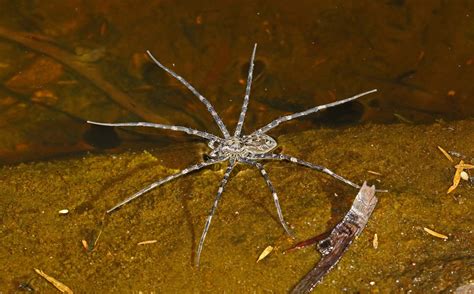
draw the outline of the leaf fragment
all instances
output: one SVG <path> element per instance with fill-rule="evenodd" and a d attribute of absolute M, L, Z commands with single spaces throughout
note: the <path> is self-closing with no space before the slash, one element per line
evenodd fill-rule
<path fill-rule="evenodd" d="M 69 210 L 67 209 L 63 209 L 61 210 L 60 210 L 57 212 L 61 215 L 65 215 L 69 213 Z"/>
<path fill-rule="evenodd" d="M 377 175 L 378 176 L 382 176 L 382 174 L 378 172 L 370 170 L 366 171 L 371 174 Z"/>
<path fill-rule="evenodd" d="M 72 294 L 73 292 L 70 288 L 62 283 L 56 279 L 48 275 L 41 270 L 39 269 L 34 268 L 35 272 L 39 275 L 41 276 L 49 282 L 60 291 L 63 293 L 65 293 Z"/>
<path fill-rule="evenodd" d="M 469 169 L 473 169 L 474 167 L 474 165 L 469 164 L 460 163 L 454 167 L 456 168 Z"/>
<path fill-rule="evenodd" d="M 450 154 L 441 147 L 439 146 L 437 146 L 437 147 L 450 162 L 454 162 Z"/>
<path fill-rule="evenodd" d="M 143 245 L 152 244 L 158 242 L 158 240 L 145 240 L 147 241 L 142 241 L 136 244 L 139 245 Z"/>
<path fill-rule="evenodd" d="M 376 249 L 378 249 L 378 236 L 375 232 L 372 243 L 373 244 L 373 248 Z"/>
<path fill-rule="evenodd" d="M 91 252 L 95 250 L 97 246 L 97 244 L 102 233 L 102 230 L 100 230 L 98 235 L 92 243 L 90 243 L 86 240 L 84 238 L 81 242 L 84 248 L 87 252 Z"/>
<path fill-rule="evenodd" d="M 448 236 L 445 235 L 432 230 L 428 228 L 424 227 L 424 231 L 433 236 L 439 238 L 446 240 L 448 239 Z"/>
<path fill-rule="evenodd" d="M 451 193 L 459 184 L 461 177 L 461 172 L 463 171 L 463 167 L 464 163 L 462 159 L 458 165 L 457 165 L 455 174 L 453 178 L 453 182 L 452 186 L 450 186 L 447 192 L 447 194 Z"/>
<path fill-rule="evenodd" d="M 258 263 L 260 261 L 269 255 L 273 250 L 274 249 L 272 245 L 271 247 L 270 245 L 266 247 L 259 256 L 256 262 Z"/>
<path fill-rule="evenodd" d="M 86 251 L 89 251 L 89 246 L 87 241 L 83 239 L 81 242 L 83 246 Z"/>

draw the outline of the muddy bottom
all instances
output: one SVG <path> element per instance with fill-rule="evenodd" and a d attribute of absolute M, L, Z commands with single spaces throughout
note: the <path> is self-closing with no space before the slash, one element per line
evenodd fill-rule
<path fill-rule="evenodd" d="M 88 155 L 81 158 L 26 164 L 1 168 L 0 173 L 0 290 L 7 292 L 17 291 L 20 284 L 44 293 L 53 292 L 54 288 L 32 270 L 37 267 L 79 293 L 104 292 L 195 292 L 250 291 L 283 293 L 292 288 L 318 261 L 319 257 L 313 247 L 282 255 L 283 250 L 296 242 L 327 231 L 345 215 L 358 191 L 323 174 L 290 163 L 268 162 L 265 167 L 279 195 L 284 215 L 297 235 L 296 241 L 287 237 L 278 221 L 270 192 L 257 170 L 244 166 L 234 170 L 208 234 L 199 269 L 192 264 L 203 226 L 225 168 L 224 164 L 188 175 L 156 189 L 109 215 L 105 211 L 148 184 L 202 159 L 204 145 L 196 144 L 194 151 L 170 150 L 154 150 L 116 155 Z M 464 180 L 450 195 L 446 193 L 452 182 L 456 165 L 461 159 L 472 164 L 474 155 L 474 121 L 417 125 L 367 125 L 344 129 L 321 129 L 277 137 L 282 152 L 324 166 L 357 183 L 366 181 L 390 192 L 377 194 L 379 202 L 365 230 L 349 249 L 340 262 L 316 289 L 316 293 L 339 292 L 397 291 L 434 292 L 455 289 L 473 280 L 473 186 Z M 265 259 L 256 263 L 257 256 L 269 245 L 275 246 L 275 250 Z M 436 147 L 461 154 L 451 163 Z M 425 227 L 448 236 L 446 240 L 428 234 Z M 377 249 L 372 245 L 375 233 L 378 237 Z M 64 216 L 58 212 L 64 209 L 70 210 Z"/>

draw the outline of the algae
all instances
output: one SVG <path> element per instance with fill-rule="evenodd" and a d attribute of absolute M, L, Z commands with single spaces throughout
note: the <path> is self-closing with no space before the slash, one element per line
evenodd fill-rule
<path fill-rule="evenodd" d="M 16 291 L 20 283 L 28 281 L 32 287 L 40 292 L 51 292 L 53 287 L 33 273 L 33 268 L 40 268 L 77 292 L 221 292 L 228 290 L 243 292 L 284 292 L 291 288 L 317 261 L 319 256 L 312 247 L 288 254 L 281 253 L 290 243 L 278 222 L 270 193 L 257 170 L 243 166 L 234 171 L 212 224 L 203 251 L 200 268 L 194 267 L 192 262 L 201 231 L 225 167 L 221 165 L 188 175 L 156 189 L 109 215 L 105 215 L 106 209 L 150 183 L 200 159 L 204 148 L 198 143 L 192 151 L 152 149 L 148 151 L 116 154 L 88 154 L 83 157 L 2 167 L 0 171 L 0 237 L 0 288 L 8 292 Z M 465 163 L 473 163 L 474 121 L 448 122 L 428 125 L 378 125 L 370 124 L 341 129 L 320 129 L 280 136 L 278 140 L 282 152 L 325 166 L 355 182 L 368 181 L 390 192 L 377 194 L 380 200 L 364 232 L 353 244 L 337 266 L 316 289 L 315 293 L 396 291 L 435 292 L 451 290 L 473 281 L 473 217 L 472 186 L 465 181 L 451 194 L 445 194 L 455 172 L 454 165 L 439 152 L 437 146 L 466 155 Z M 283 213 L 301 240 L 326 231 L 345 214 L 357 191 L 323 174 L 287 163 L 269 162 L 266 168 L 280 196 Z M 269 245 L 278 245 L 266 259 L 256 263 L 257 256 Z M 449 236 L 446 241 L 426 234 L 424 226 Z M 100 235 L 94 250 L 84 250 L 81 240 L 92 242 Z M 372 240 L 375 232 L 378 236 L 378 249 L 373 249 Z M 136 243 L 157 239 L 157 243 L 142 245 Z M 60 215 L 59 210 L 69 208 L 69 215 Z M 376 171 L 382 176 L 367 172 Z"/>

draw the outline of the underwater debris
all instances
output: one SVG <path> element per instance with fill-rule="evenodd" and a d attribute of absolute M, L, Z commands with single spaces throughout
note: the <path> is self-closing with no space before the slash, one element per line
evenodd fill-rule
<path fill-rule="evenodd" d="M 471 283 L 458 287 L 454 292 L 456 294 L 470 294 L 474 293 L 474 283 L 471 282 Z"/>
<path fill-rule="evenodd" d="M 352 242 L 364 229 L 373 211 L 378 200 L 375 196 L 375 186 L 368 187 L 364 181 L 350 209 L 341 222 L 337 224 L 328 237 L 320 241 L 317 246 L 318 250 L 322 256 L 321 260 L 314 267 L 295 287 L 291 292 L 295 294 L 308 293 L 312 291 L 318 283 L 320 283 L 325 275 L 335 266 Z"/>
<path fill-rule="evenodd" d="M 31 278 L 26 282 L 20 282 L 18 285 L 18 289 L 22 291 L 29 292 L 34 292 L 36 291 L 34 287 L 31 285 L 31 281 L 35 278 Z"/>
<path fill-rule="evenodd" d="M 454 162 L 454 161 L 450 154 L 441 147 L 439 146 L 437 146 L 437 147 L 450 162 Z"/>
<path fill-rule="evenodd" d="M 144 245 L 153 244 L 158 242 L 158 240 L 154 239 L 156 240 L 150 240 L 142 241 L 136 244 L 139 245 Z"/>
<path fill-rule="evenodd" d="M 61 210 L 60 210 L 57 212 L 61 215 L 65 215 L 69 213 L 69 210 L 67 209 L 63 209 Z"/>
<path fill-rule="evenodd" d="M 274 247 L 270 245 L 266 247 L 259 256 L 256 262 L 258 263 L 260 261 L 265 258 L 273 251 Z"/>
<path fill-rule="evenodd" d="M 284 254 L 297 250 L 313 245 L 322 240 L 327 238 L 330 234 L 330 232 L 328 231 L 316 236 L 306 240 L 299 242 L 291 247 L 285 250 L 284 250 L 283 254 Z"/>
<path fill-rule="evenodd" d="M 462 179 L 466 181 L 470 180 L 469 179 L 469 176 L 467 172 L 466 171 L 462 171 L 460 174 L 461 179 Z"/>
<path fill-rule="evenodd" d="M 463 160 L 460 160 L 459 164 L 455 165 L 456 170 L 453 179 L 453 184 L 448 188 L 447 193 L 448 194 L 455 190 L 459 184 L 461 179 L 468 181 L 470 181 L 470 179 L 469 174 L 465 171 L 463 170 L 468 169 L 473 169 L 474 165 L 470 164 L 465 164 Z M 438 146 L 437 147 L 450 162 L 454 162 L 453 157 L 452 159 L 451 154 L 458 157 L 465 158 L 465 156 L 464 156 L 458 152 L 452 151 L 446 152 L 442 147 Z"/>
<path fill-rule="evenodd" d="M 452 186 L 450 186 L 447 192 L 447 194 L 448 194 L 455 190 L 459 184 L 462 177 L 464 179 L 467 177 L 463 175 L 462 176 L 463 171 L 465 174 L 464 169 L 473 169 L 474 167 L 474 165 L 469 164 L 465 164 L 463 160 L 460 160 L 459 164 L 458 164 L 455 166 L 456 170 L 455 174 L 453 178 L 453 182 Z M 467 174 L 467 176 L 468 180 L 469 178 Z"/>
<path fill-rule="evenodd" d="M 90 243 L 86 240 L 85 239 L 81 240 L 81 242 L 84 248 L 87 252 L 91 252 L 95 250 L 97 246 L 97 244 L 102 233 L 102 230 L 100 230 L 98 235 L 97 236 L 94 240 L 94 241 Z"/>
<path fill-rule="evenodd" d="M 35 272 L 42 277 L 52 284 L 53 286 L 63 293 L 65 293 L 72 294 L 73 292 L 70 288 L 61 282 L 54 278 L 48 275 L 41 270 L 39 269 L 34 268 Z"/>
<path fill-rule="evenodd" d="M 378 236 L 375 232 L 372 243 L 374 249 L 378 249 L 378 243 L 379 245 L 378 240 Z"/>
<path fill-rule="evenodd" d="M 473 169 L 474 167 L 474 165 L 470 164 L 465 164 L 465 163 L 461 161 L 458 165 L 455 166 L 455 168 L 469 169 Z"/>
<path fill-rule="evenodd" d="M 112 100 L 123 108 L 140 117 L 149 121 L 154 121 L 167 122 L 167 119 L 154 113 L 145 106 L 138 104 L 136 100 L 131 98 L 127 93 L 108 81 L 97 68 L 91 67 L 90 65 L 79 62 L 77 56 L 63 49 L 59 46 L 55 44 L 54 40 L 40 34 L 14 31 L 0 25 L 0 38 L 5 39 L 20 44 L 29 49 L 48 56 L 71 69 L 102 91 Z"/>
<path fill-rule="evenodd" d="M 87 251 L 89 251 L 89 246 L 88 242 L 84 239 L 82 241 L 81 239 L 81 244 L 82 244 L 84 249 Z"/>
<path fill-rule="evenodd" d="M 448 236 L 445 235 L 432 230 L 428 228 L 424 227 L 423 230 L 429 234 L 435 237 L 440 238 L 446 240 L 448 239 Z"/>
<path fill-rule="evenodd" d="M 400 114 L 396 113 L 393 113 L 393 114 L 396 118 L 402 122 L 409 124 L 413 124 L 414 122 L 405 117 Z"/>
<path fill-rule="evenodd" d="M 456 171 L 453 178 L 453 184 L 448 188 L 447 193 L 448 194 L 455 190 L 459 184 L 461 177 L 460 175 L 463 170 L 463 168 L 456 168 Z M 462 164 L 463 162 L 461 159 L 460 163 Z"/>
<path fill-rule="evenodd" d="M 374 175 L 381 176 L 382 176 L 382 174 L 378 172 L 370 170 L 369 170 L 366 172 Z"/>

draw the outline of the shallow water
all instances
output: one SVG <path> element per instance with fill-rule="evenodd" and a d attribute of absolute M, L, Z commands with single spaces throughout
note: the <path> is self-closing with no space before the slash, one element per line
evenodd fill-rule
<path fill-rule="evenodd" d="M 353 3 L 326 1 L 304 1 L 288 4 L 284 1 L 273 1 L 271 5 L 264 3 L 222 1 L 193 4 L 188 1 L 159 2 L 147 1 L 98 4 L 94 1 L 51 1 L 40 3 L 1 1 L 0 24 L 0 77 L 2 81 L 0 91 L 0 161 L 8 163 L 49 158 L 91 150 L 93 146 L 144 149 L 150 141 L 155 146 L 168 146 L 176 141 L 169 138 L 169 132 L 159 132 L 160 136 L 152 136 L 120 131 L 118 136 L 110 129 L 98 129 L 85 124 L 84 120 L 111 121 L 132 121 L 137 119 L 186 125 L 215 132 L 219 131 L 206 110 L 192 94 L 146 58 L 144 50 L 150 50 L 161 61 L 182 75 L 210 100 L 229 128 L 235 125 L 243 95 L 247 68 L 253 43 L 258 43 L 255 81 L 245 129 L 252 130 L 277 116 L 350 96 L 374 88 L 380 89 L 378 94 L 365 97 L 349 105 L 285 125 L 274 132 L 280 134 L 317 127 L 321 124 L 342 124 L 364 122 L 391 123 L 430 123 L 437 119 L 455 120 L 472 117 L 474 110 L 472 94 L 474 23 L 469 13 L 473 4 L 468 1 L 430 1 L 416 2 L 394 1 L 360 1 Z M 29 32 L 28 44 L 21 46 L 18 37 Z"/>
<path fill-rule="evenodd" d="M 0 179 L 1 235 L 2 233 L 0 283 L 7 293 L 32 277 L 31 285 L 42 292 L 51 291 L 51 286 L 34 274 L 31 268 L 40 268 L 78 292 L 183 292 L 221 292 L 225 290 L 243 292 L 286 292 L 319 260 L 313 247 L 283 255 L 282 251 L 294 242 L 286 236 L 277 219 L 270 193 L 258 172 L 252 168 L 240 167 L 233 173 L 208 234 L 199 268 L 192 266 L 198 240 L 224 167 L 195 173 L 156 189 L 108 216 L 103 213 L 118 202 L 149 183 L 173 172 L 162 160 L 173 156 L 186 154 L 187 164 L 197 161 L 202 153 L 197 147 L 167 153 L 127 152 L 116 155 L 89 155 L 82 158 L 24 164 L 2 168 Z M 283 152 L 321 164 L 356 182 L 368 181 L 390 192 L 378 194 L 379 202 L 365 230 L 345 254 L 337 267 L 324 279 L 317 292 L 397 291 L 434 292 L 456 289 L 472 280 L 472 225 L 473 221 L 472 185 L 464 182 L 451 194 L 446 194 L 454 173 L 453 165 L 437 149 L 437 145 L 466 154 L 473 154 L 474 122 L 468 121 L 427 126 L 387 125 L 359 126 L 343 130 L 323 129 L 278 137 Z M 267 163 L 266 168 L 279 194 L 284 215 L 295 231 L 298 240 L 303 240 L 331 229 L 345 214 L 357 191 L 322 174 L 286 163 Z M 277 247 L 266 259 L 256 264 L 257 256 L 269 245 Z M 446 241 L 427 234 L 423 228 L 428 228 L 449 236 Z M 91 252 L 82 247 L 82 240 L 94 245 Z M 372 246 L 374 234 L 378 235 L 378 249 Z M 60 209 L 70 209 L 69 215 L 59 215 Z M 158 240 L 153 244 L 137 245 L 146 240 Z"/>
<path fill-rule="evenodd" d="M 168 133 L 145 130 L 91 127 L 84 120 L 111 121 L 149 121 L 184 125 L 218 134 L 219 130 L 198 100 L 145 57 L 144 52 L 149 49 L 158 59 L 184 77 L 210 100 L 230 130 L 236 124 L 245 87 L 246 74 L 253 42 L 258 44 L 254 83 L 244 130 L 251 131 L 279 116 L 376 88 L 380 91 L 348 105 L 285 124 L 271 133 L 279 142 L 283 151 L 326 166 L 359 183 L 367 179 L 391 191 L 382 195 L 368 228 L 344 256 L 339 265 L 320 286 L 319 291 L 447 291 L 472 281 L 472 187 L 465 181 L 452 196 L 445 193 L 454 173 L 453 165 L 438 152 L 436 145 L 462 153 L 471 164 L 474 153 L 472 145 L 474 23 L 470 14 L 474 4 L 468 1 L 356 1 L 314 1 L 258 3 L 252 2 L 129 1 L 98 3 L 94 1 L 61 1 L 33 2 L 0 0 L 0 162 L 5 164 L 0 175 L 1 247 L 0 262 L 5 266 L 0 278 L 0 289 L 10 292 L 29 279 L 34 288 L 43 292 L 53 289 L 31 271 L 38 267 L 80 292 L 103 291 L 215 291 L 232 290 L 284 292 L 297 282 L 319 258 L 312 248 L 285 256 L 280 251 L 291 244 L 279 226 L 269 192 L 255 170 L 243 167 L 234 172 L 206 242 L 201 270 L 191 266 L 203 223 L 223 172 L 223 165 L 187 177 L 162 187 L 106 218 L 104 211 L 152 181 L 202 159 L 207 151 L 206 142 Z M 281 196 L 284 213 L 302 240 L 331 228 L 350 206 L 356 191 L 317 173 L 285 164 L 268 164 L 269 174 Z M 278 245 L 276 253 L 255 265 L 256 256 L 268 245 Z M 449 235 L 447 242 L 425 235 L 423 227 L 438 229 Z M 96 250 L 85 253 L 80 240 L 94 241 L 102 230 Z M 370 244 L 374 233 L 379 235 L 381 246 L 375 251 Z M 156 238 L 159 243 L 138 246 L 137 242 Z M 69 207 L 70 215 L 58 216 L 58 210 Z M 370 169 L 382 173 L 380 177 L 367 173 Z"/>

